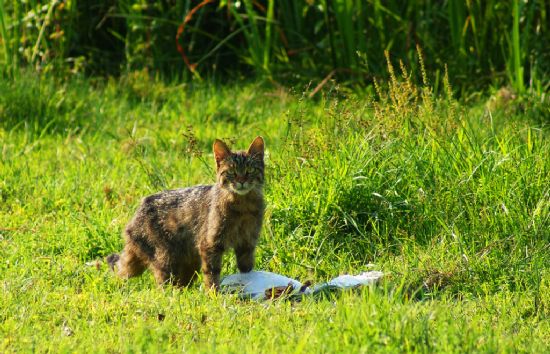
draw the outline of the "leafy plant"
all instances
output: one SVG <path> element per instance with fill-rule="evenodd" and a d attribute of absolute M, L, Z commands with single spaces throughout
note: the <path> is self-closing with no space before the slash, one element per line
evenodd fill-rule
<path fill-rule="evenodd" d="M 378 1 L 341 0 L 221 1 L 194 2 L 190 0 L 136 1 L 55 0 L 46 2 L 34 0 L 23 2 L 2 2 L 0 20 L 2 71 L 14 73 L 18 67 L 27 65 L 46 71 L 54 67 L 66 73 L 82 72 L 115 74 L 146 68 L 152 73 L 189 80 L 190 63 L 197 75 L 213 77 L 235 76 L 254 70 L 256 75 L 302 82 L 317 78 L 335 78 L 340 81 L 371 84 L 373 77 L 383 74 L 386 65 L 384 51 L 388 50 L 415 69 L 416 44 L 420 45 L 425 53 L 425 67 L 442 67 L 446 62 L 459 96 L 478 88 L 511 85 L 518 94 L 523 94 L 528 88 L 540 95 L 548 89 L 550 53 L 545 45 L 550 39 L 548 24 L 549 2 L 516 0 L 508 2 L 474 0 L 470 1 Z M 442 75 L 434 79 L 434 90 L 442 86 Z M 186 65 L 181 52 L 190 60 Z"/>

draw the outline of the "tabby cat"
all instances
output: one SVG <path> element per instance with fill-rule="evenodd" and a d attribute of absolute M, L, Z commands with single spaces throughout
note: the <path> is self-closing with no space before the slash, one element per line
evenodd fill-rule
<path fill-rule="evenodd" d="M 217 169 L 217 180 L 215 185 L 202 185 L 181 189 L 164 191 L 144 198 L 134 217 L 128 224 L 125 231 L 125 246 L 120 254 L 113 254 L 107 257 L 108 264 L 122 279 L 140 275 L 149 267 L 159 284 L 169 282 L 179 286 L 188 286 L 202 269 L 206 289 L 218 290 L 219 286 L 223 252 L 232 248 L 236 255 L 237 265 L 240 272 L 248 272 L 253 269 L 255 248 L 259 237 L 264 211 L 263 187 L 264 181 L 264 141 L 262 137 L 257 137 L 246 151 L 232 152 L 224 142 L 216 139 L 213 148 Z"/>

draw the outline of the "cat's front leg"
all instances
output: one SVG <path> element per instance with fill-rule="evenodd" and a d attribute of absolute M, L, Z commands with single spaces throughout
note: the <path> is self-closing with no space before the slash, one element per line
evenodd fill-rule
<path fill-rule="evenodd" d="M 219 290 L 221 268 L 222 264 L 222 259 L 224 248 L 222 244 L 218 242 L 209 242 L 205 240 L 200 246 L 201 268 L 203 274 L 205 289 Z"/>
<path fill-rule="evenodd" d="M 235 253 L 237 262 L 237 266 L 240 272 L 247 273 L 251 271 L 254 267 L 255 259 L 255 244 L 251 243 L 250 244 L 242 245 L 235 247 Z"/>
<path fill-rule="evenodd" d="M 234 248 L 237 262 L 237 267 L 241 273 L 248 273 L 254 268 L 255 262 L 255 249 L 258 241 L 262 223 L 263 213 L 263 208 L 254 218 L 254 222 L 246 223 L 242 233 L 240 239 Z"/>

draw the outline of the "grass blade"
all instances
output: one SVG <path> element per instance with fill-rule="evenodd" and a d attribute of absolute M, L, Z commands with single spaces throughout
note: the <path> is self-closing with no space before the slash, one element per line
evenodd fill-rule
<path fill-rule="evenodd" d="M 513 69 L 513 77 L 512 81 L 516 90 L 520 93 L 524 92 L 523 72 L 523 68 L 521 64 L 521 48 L 519 28 L 520 17 L 520 13 L 519 0 L 514 0 L 513 7 L 513 18 L 512 41 Z"/>
<path fill-rule="evenodd" d="M 0 0 L 0 34 L 2 37 L 2 42 L 4 54 L 5 62 L 5 68 L 11 71 L 12 63 L 12 58 L 9 45 L 10 40 L 9 39 L 5 21 L 6 14 L 4 4 L 4 0 Z"/>

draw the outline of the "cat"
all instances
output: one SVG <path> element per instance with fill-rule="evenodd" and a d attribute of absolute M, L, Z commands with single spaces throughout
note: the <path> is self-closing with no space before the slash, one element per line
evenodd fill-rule
<path fill-rule="evenodd" d="M 264 139 L 258 135 L 246 151 L 233 152 L 223 141 L 216 139 L 213 145 L 216 168 L 217 182 L 213 185 L 202 185 L 181 189 L 164 191 L 144 198 L 134 217 L 128 224 L 125 230 L 125 245 L 121 254 L 112 254 L 106 258 L 108 264 L 121 278 L 128 278 L 140 275 L 148 268 L 152 271 L 158 284 L 171 283 L 178 286 L 189 286 L 193 281 L 201 269 L 206 289 L 219 290 L 223 253 L 230 248 L 234 250 L 239 271 L 245 273 L 253 269 L 255 261 L 255 250 L 262 225 L 265 206 L 263 195 L 264 175 Z"/>

